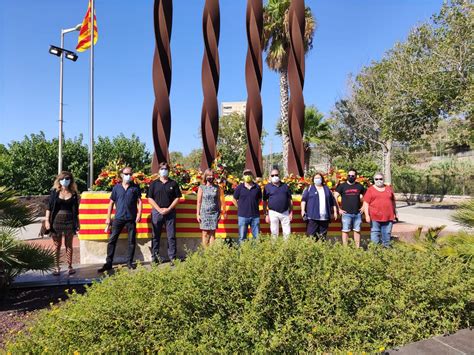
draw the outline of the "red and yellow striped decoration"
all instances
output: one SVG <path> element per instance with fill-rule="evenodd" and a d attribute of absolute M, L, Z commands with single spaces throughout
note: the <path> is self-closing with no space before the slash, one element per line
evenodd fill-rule
<path fill-rule="evenodd" d="M 83 240 L 107 240 L 108 234 L 104 232 L 107 209 L 109 202 L 110 192 L 84 192 L 81 196 L 79 215 L 81 227 L 79 235 L 79 238 Z M 189 194 L 182 197 L 176 209 L 177 214 L 176 237 L 194 237 L 199 238 L 201 234 L 199 224 L 196 220 L 196 194 Z M 216 233 L 216 237 L 220 238 L 224 238 L 228 237 L 237 238 L 238 234 L 237 214 L 237 210 L 231 201 L 231 196 L 226 196 L 227 218 L 220 221 Z M 151 238 L 151 208 L 144 194 L 142 200 L 144 205 L 143 207 L 142 220 L 137 226 L 137 238 Z M 300 210 L 301 196 L 293 196 L 294 212 L 294 216 L 292 224 L 292 233 L 305 233 L 306 229 L 306 224 L 301 217 Z M 328 236 L 340 237 L 341 233 L 341 228 L 340 221 L 330 223 Z M 263 215 L 262 214 L 260 229 L 263 234 L 270 233 L 269 224 L 265 223 Z M 363 224 L 362 232 L 365 234 L 370 230 L 368 224 Z M 120 236 L 120 238 L 128 238 L 125 229 Z"/>
<path fill-rule="evenodd" d="M 79 52 L 83 52 L 91 47 L 91 34 L 90 30 L 91 26 L 90 22 L 91 6 L 91 1 L 89 0 L 89 3 L 87 12 L 82 23 L 78 39 L 78 43 L 75 49 Z M 94 10 L 94 46 L 97 42 L 98 38 L 98 34 L 96 16 Z"/>

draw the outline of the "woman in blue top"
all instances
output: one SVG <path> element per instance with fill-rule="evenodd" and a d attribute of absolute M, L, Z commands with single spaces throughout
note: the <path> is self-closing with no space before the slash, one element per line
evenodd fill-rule
<path fill-rule="evenodd" d="M 323 175 L 320 173 L 316 173 L 313 177 L 313 184 L 311 185 L 303 191 L 301 206 L 301 212 L 303 219 L 307 221 L 307 235 L 314 237 L 318 240 L 320 239 L 325 240 L 327 233 L 331 216 L 337 221 L 337 207 L 335 199 L 329 188 L 326 186 Z"/>

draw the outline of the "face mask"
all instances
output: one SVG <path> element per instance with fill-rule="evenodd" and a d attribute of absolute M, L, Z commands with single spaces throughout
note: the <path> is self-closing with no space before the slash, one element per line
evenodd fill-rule
<path fill-rule="evenodd" d="M 132 177 L 130 173 L 130 175 L 124 174 L 122 174 L 122 176 L 123 182 L 128 183 L 132 180 Z"/>
<path fill-rule="evenodd" d="M 169 173 L 167 169 L 160 169 L 160 171 L 159 172 L 161 177 L 167 177 Z"/>
<path fill-rule="evenodd" d="M 210 183 L 213 183 L 214 179 L 215 178 L 210 176 L 206 178 L 206 181 Z"/>
<path fill-rule="evenodd" d="M 315 178 L 314 180 L 314 184 L 317 186 L 321 186 L 322 184 L 322 179 L 320 178 Z"/>
<path fill-rule="evenodd" d="M 70 184 L 70 179 L 62 179 L 61 178 L 60 183 L 63 187 L 68 187 Z"/>
<path fill-rule="evenodd" d="M 349 183 L 353 183 L 357 180 L 356 179 L 355 177 L 348 177 L 348 179 L 347 179 Z"/>
<path fill-rule="evenodd" d="M 376 186 L 379 187 L 383 187 L 384 185 L 384 181 L 382 180 L 376 180 L 375 183 Z"/>
<path fill-rule="evenodd" d="M 272 183 L 276 183 L 280 182 L 280 178 L 278 176 L 275 176 L 271 177 L 271 179 Z"/>
<path fill-rule="evenodd" d="M 251 175 L 244 175 L 244 181 L 248 183 L 252 182 L 253 180 Z"/>

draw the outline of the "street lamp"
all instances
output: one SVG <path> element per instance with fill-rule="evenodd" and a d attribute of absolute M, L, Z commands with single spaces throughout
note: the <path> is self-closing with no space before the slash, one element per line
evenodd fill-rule
<path fill-rule="evenodd" d="M 78 58 L 77 54 L 71 51 L 64 49 L 64 35 L 68 33 L 80 30 L 82 24 L 79 24 L 73 28 L 65 29 L 61 29 L 61 41 L 60 47 L 58 47 L 51 45 L 48 52 L 54 55 L 60 57 L 60 81 L 59 88 L 60 86 L 59 107 L 59 134 L 58 141 L 59 145 L 58 152 L 58 174 L 62 171 L 63 159 L 62 160 L 63 137 L 63 73 L 64 57 L 75 62 Z"/>

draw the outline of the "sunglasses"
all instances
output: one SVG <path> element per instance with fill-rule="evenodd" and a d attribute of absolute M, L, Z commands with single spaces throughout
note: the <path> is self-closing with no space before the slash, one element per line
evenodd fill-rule
<path fill-rule="evenodd" d="M 133 174 L 129 173 L 123 173 L 124 176 L 130 176 Z"/>
<path fill-rule="evenodd" d="M 71 180 L 71 178 L 69 177 L 64 177 L 61 179 L 66 180 Z"/>
<path fill-rule="evenodd" d="M 280 175 L 278 174 L 272 174 L 271 177 L 277 177 Z"/>
<path fill-rule="evenodd" d="M 356 175 L 348 175 L 348 177 L 356 177 Z"/>
<path fill-rule="evenodd" d="M 374 178 L 375 181 L 383 181 L 383 178 Z"/>

